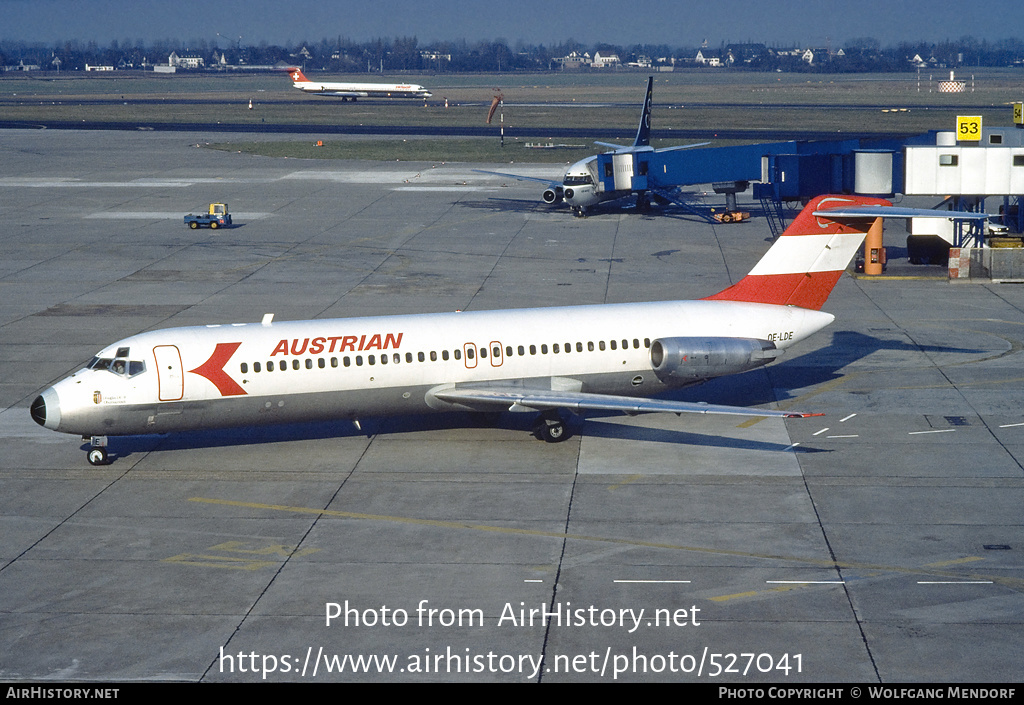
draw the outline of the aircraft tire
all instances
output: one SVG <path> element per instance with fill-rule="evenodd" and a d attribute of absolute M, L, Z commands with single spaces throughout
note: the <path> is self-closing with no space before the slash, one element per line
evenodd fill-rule
<path fill-rule="evenodd" d="M 548 443 L 557 443 L 566 440 L 569 436 L 568 430 L 564 422 L 560 419 L 551 420 L 540 418 L 536 423 L 533 430 L 534 434 L 538 439 Z"/>
<path fill-rule="evenodd" d="M 104 466 L 110 464 L 109 456 L 106 448 L 100 447 L 95 448 L 91 448 L 86 455 L 89 463 L 94 466 Z"/>

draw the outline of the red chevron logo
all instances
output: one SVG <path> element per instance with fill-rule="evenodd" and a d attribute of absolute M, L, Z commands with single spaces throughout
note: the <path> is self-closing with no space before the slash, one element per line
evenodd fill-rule
<path fill-rule="evenodd" d="M 233 343 L 218 343 L 213 353 L 205 363 L 189 372 L 202 376 L 215 385 L 222 396 L 246 395 L 248 393 L 224 371 L 224 367 L 237 349 L 241 345 L 240 341 Z"/>

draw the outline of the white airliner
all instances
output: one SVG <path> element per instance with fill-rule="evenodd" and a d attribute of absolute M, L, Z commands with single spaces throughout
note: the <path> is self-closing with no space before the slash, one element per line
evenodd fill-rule
<path fill-rule="evenodd" d="M 31 405 L 31 417 L 43 427 L 92 439 L 87 459 L 94 465 L 108 464 L 107 437 L 337 418 L 359 419 L 364 417 L 453 410 L 537 412 L 536 435 L 552 443 L 568 437 L 560 410 L 607 410 L 633 413 L 655 411 L 797 417 L 811 414 L 646 398 L 659 392 L 761 367 L 832 321 L 835 316 L 819 311 L 875 218 L 882 213 L 904 217 L 921 212 L 892 208 L 886 200 L 849 196 L 821 196 L 810 203 L 744 279 L 719 293 L 700 300 L 277 322 L 268 314 L 262 322 L 175 328 L 140 333 L 105 347 L 82 369 L 45 390 Z M 949 212 L 925 211 L 935 217 L 950 217 Z"/>
<path fill-rule="evenodd" d="M 569 166 L 560 182 L 542 178 L 482 170 L 476 172 L 542 183 L 546 186 L 541 199 L 548 204 L 566 203 L 576 216 L 583 217 L 591 207 L 602 202 L 636 195 L 638 210 L 646 210 L 652 194 L 666 202 L 679 200 L 670 192 L 673 187 L 693 182 L 674 172 L 670 174 L 666 166 L 662 175 L 652 163 L 652 157 L 669 152 L 706 146 L 707 142 L 656 149 L 650 146 L 653 76 L 649 78 L 637 132 L 633 144 L 628 146 L 598 141 L 598 145 L 610 148 L 613 152 L 586 157 Z"/>
<path fill-rule="evenodd" d="M 324 83 L 310 81 L 299 68 L 291 68 L 287 70 L 293 82 L 293 87 L 312 94 L 331 97 L 339 97 L 343 100 L 363 98 L 428 98 L 433 95 L 422 86 L 413 84 L 355 83 L 330 82 Z"/>

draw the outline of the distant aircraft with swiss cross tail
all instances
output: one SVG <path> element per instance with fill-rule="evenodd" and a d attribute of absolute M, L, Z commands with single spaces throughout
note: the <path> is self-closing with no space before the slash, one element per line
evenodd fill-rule
<path fill-rule="evenodd" d="M 293 87 L 310 94 L 329 97 L 338 97 L 345 101 L 350 99 L 354 102 L 359 98 L 420 98 L 425 99 L 431 97 L 432 93 L 420 85 L 412 84 L 361 83 L 349 82 L 320 82 L 310 81 L 304 74 L 301 69 L 293 67 L 288 69 L 289 74 L 293 82 Z"/>
<path fill-rule="evenodd" d="M 368 417 L 459 410 L 481 412 L 509 411 L 535 414 L 534 434 L 553 443 L 569 436 L 562 412 L 604 411 L 721 414 L 773 417 L 802 417 L 816 414 L 650 398 L 661 392 L 759 368 L 835 320 L 833 315 L 820 310 L 868 231 L 881 216 L 983 219 L 987 214 L 895 208 L 882 199 L 853 196 L 822 196 L 810 202 L 746 277 L 727 289 L 700 300 L 633 303 L 278 322 L 269 313 L 261 323 L 225 324 L 157 330 L 135 335 L 105 347 L 81 370 L 45 389 L 31 404 L 31 417 L 45 428 L 90 438 L 89 463 L 108 464 L 107 437 L 330 419 L 360 420 Z"/>

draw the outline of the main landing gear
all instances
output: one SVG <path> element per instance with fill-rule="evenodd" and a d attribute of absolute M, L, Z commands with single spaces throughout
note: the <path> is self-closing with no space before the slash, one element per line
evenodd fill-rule
<path fill-rule="evenodd" d="M 557 410 L 549 410 L 542 413 L 535 422 L 533 428 L 533 434 L 539 439 L 549 443 L 557 443 L 566 440 L 570 435 L 568 429 L 564 420 Z"/>
<path fill-rule="evenodd" d="M 90 444 L 90 448 L 87 452 L 87 458 L 89 463 L 94 466 L 104 466 L 111 463 L 107 449 L 107 438 L 103 436 L 84 437 L 83 440 L 89 440 Z"/>

